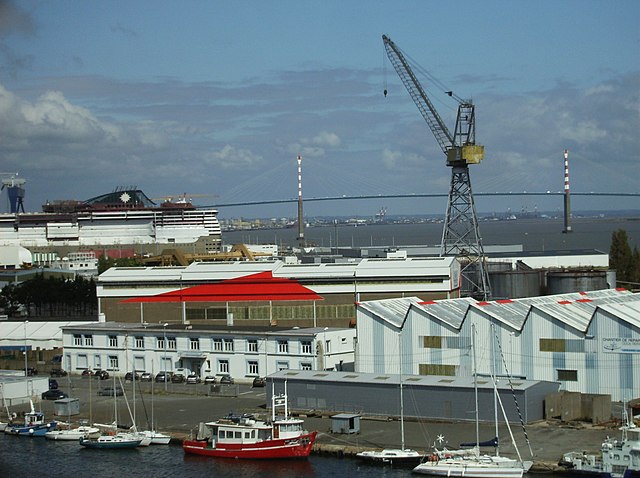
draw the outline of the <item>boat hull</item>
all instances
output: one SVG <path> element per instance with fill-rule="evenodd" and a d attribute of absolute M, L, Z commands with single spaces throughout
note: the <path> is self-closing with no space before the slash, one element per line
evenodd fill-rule
<path fill-rule="evenodd" d="M 36 425 L 34 426 L 27 426 L 7 427 L 4 431 L 8 434 L 20 436 L 38 437 L 45 436 L 46 433 L 56 428 L 56 422 L 51 422 L 49 423 Z"/>
<path fill-rule="evenodd" d="M 412 472 L 416 473 L 433 476 L 477 478 L 489 477 L 494 478 L 521 478 L 524 473 L 524 469 L 520 468 L 512 468 L 478 464 L 466 463 L 425 462 L 415 467 Z"/>
<path fill-rule="evenodd" d="M 183 443 L 183 449 L 185 453 L 190 454 L 220 458 L 247 459 L 261 460 L 278 459 L 305 458 L 309 456 L 317 434 L 316 430 L 314 432 L 293 438 L 268 440 L 252 443 L 226 444 L 217 444 L 213 448 L 209 441 L 187 440 Z"/>
<path fill-rule="evenodd" d="M 115 437 L 101 437 L 97 439 L 92 439 L 80 438 L 79 442 L 81 446 L 91 449 L 127 449 L 136 448 L 140 445 L 141 441 L 140 439 L 123 439 Z"/>
<path fill-rule="evenodd" d="M 425 456 L 412 450 L 400 450 L 386 449 L 381 451 L 369 451 L 358 453 L 357 458 L 366 463 L 379 464 L 387 464 L 398 467 L 414 467 L 420 463 Z"/>

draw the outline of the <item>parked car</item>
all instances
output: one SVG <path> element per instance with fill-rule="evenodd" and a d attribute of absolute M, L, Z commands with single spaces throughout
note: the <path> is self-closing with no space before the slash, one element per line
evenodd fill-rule
<path fill-rule="evenodd" d="M 234 384 L 234 379 L 229 374 L 225 374 L 221 376 L 219 382 L 221 384 Z"/>
<path fill-rule="evenodd" d="M 105 380 L 109 378 L 109 373 L 105 370 L 97 369 L 99 370 L 94 371 L 93 376 L 94 378 L 102 380 Z"/>
<path fill-rule="evenodd" d="M 92 370 L 88 368 L 82 371 L 81 376 L 83 378 L 85 378 L 93 376 L 93 370 Z"/>
<path fill-rule="evenodd" d="M 162 371 L 164 372 L 160 372 L 156 375 L 155 380 L 157 382 L 167 382 L 171 381 L 172 373 L 173 372 L 166 372 Z"/>
<path fill-rule="evenodd" d="M 266 385 L 266 378 L 264 377 L 255 377 L 253 380 L 252 386 L 255 387 L 265 387 Z"/>
<path fill-rule="evenodd" d="M 102 389 L 98 391 L 98 395 L 105 396 L 121 396 L 125 395 L 123 389 L 119 386 L 113 387 L 107 387 Z"/>
<path fill-rule="evenodd" d="M 193 373 L 186 378 L 186 383 L 189 384 L 198 384 L 202 382 L 201 378 L 197 375 L 197 374 Z"/>
<path fill-rule="evenodd" d="M 140 377 L 138 373 L 137 372 L 127 372 L 125 375 L 125 381 L 133 381 L 134 377 L 134 373 L 135 373 L 135 380 L 140 380 Z"/>
<path fill-rule="evenodd" d="M 63 377 L 67 375 L 67 373 L 65 370 L 61 369 L 52 369 L 50 372 L 50 376 L 53 377 Z"/>
<path fill-rule="evenodd" d="M 207 375 L 209 376 L 205 376 L 204 381 L 205 384 L 216 384 L 217 382 L 216 377 L 211 375 Z"/>
<path fill-rule="evenodd" d="M 179 373 L 176 373 L 171 376 L 171 382 L 174 383 L 181 383 L 185 382 L 185 376 Z"/>
<path fill-rule="evenodd" d="M 48 390 L 42 393 L 41 398 L 44 400 L 56 400 L 64 398 L 67 398 L 67 394 L 60 390 L 56 389 L 54 390 Z"/>
<path fill-rule="evenodd" d="M 147 372 L 143 372 L 140 376 L 140 381 L 149 382 L 153 381 L 153 376 L 151 373 Z"/>
<path fill-rule="evenodd" d="M 57 390 L 59 387 L 57 380 L 49 378 L 49 390 Z"/>

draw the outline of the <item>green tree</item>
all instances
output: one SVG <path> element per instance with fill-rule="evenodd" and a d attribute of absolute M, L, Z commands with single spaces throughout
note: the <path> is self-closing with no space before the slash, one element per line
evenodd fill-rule
<path fill-rule="evenodd" d="M 610 269 L 615 269 L 617 273 L 617 281 L 630 281 L 632 273 L 632 268 L 633 254 L 629 245 L 627 233 L 625 230 L 619 229 L 612 233 L 612 237 L 609 255 L 609 259 Z"/>

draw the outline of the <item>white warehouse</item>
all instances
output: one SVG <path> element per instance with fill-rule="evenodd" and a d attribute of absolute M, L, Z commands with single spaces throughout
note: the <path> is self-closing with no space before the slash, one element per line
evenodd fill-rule
<path fill-rule="evenodd" d="M 288 328 L 270 327 L 256 328 L 174 324 L 161 325 L 103 322 L 103 323 L 63 326 L 64 368 L 73 373 L 78 373 L 85 369 L 105 369 L 111 374 L 122 375 L 134 369 L 139 372 L 174 371 L 178 368 L 185 368 L 202 376 L 229 374 L 237 380 L 250 379 L 286 369 L 313 370 L 354 370 L 354 356 L 355 328 Z"/>
<path fill-rule="evenodd" d="M 594 394 L 609 394 L 614 401 L 629 400 L 640 395 L 640 296 L 624 290 L 606 290 L 521 299 L 480 302 L 467 298 L 425 302 L 415 297 L 357 303 L 357 324 L 358 338 L 356 371 L 363 373 L 398 373 L 402 363 L 402 374 L 458 376 L 472 376 L 475 356 L 477 374 L 560 382 L 562 390 Z"/>

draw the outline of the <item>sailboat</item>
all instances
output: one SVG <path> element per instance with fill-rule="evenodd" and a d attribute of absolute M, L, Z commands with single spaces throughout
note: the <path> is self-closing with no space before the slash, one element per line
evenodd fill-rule
<path fill-rule="evenodd" d="M 424 462 L 418 465 L 413 469 L 414 473 L 437 476 L 477 478 L 483 477 L 502 478 L 521 478 L 525 472 L 528 472 L 532 465 L 532 461 L 522 461 L 517 446 L 513 443 L 518 454 L 518 460 L 498 455 L 480 455 L 479 424 L 478 387 L 475 352 L 475 326 L 472 324 L 472 340 L 475 400 L 475 417 L 476 439 L 472 450 L 437 450 Z M 508 427 L 511 432 L 501 400 L 497 392 L 497 388 L 494 374 L 492 374 L 495 401 L 499 403 L 502 410 Z"/>
<path fill-rule="evenodd" d="M 57 441 L 78 441 L 81 437 L 98 438 L 101 434 L 100 429 L 90 425 L 88 421 L 85 420 L 80 422 L 79 426 L 71 429 L 71 416 L 70 399 L 66 399 L 67 401 L 68 415 L 67 428 L 51 430 L 45 433 L 45 438 Z M 70 391 L 71 385 L 70 374 L 67 374 L 68 385 Z"/>
<path fill-rule="evenodd" d="M 4 410 L 5 410 L 7 421 L 0 421 L 0 432 L 2 432 L 9 426 L 13 425 L 13 420 L 17 415 L 12 415 L 8 407 L 5 396 L 4 391 L 4 383 L 0 383 L 0 388 L 2 395 L 2 405 Z"/>
<path fill-rule="evenodd" d="M 144 430 L 140 432 L 150 439 L 152 445 L 168 445 L 171 440 L 171 436 L 157 431 L 155 428 L 154 415 L 154 383 L 152 380 L 151 385 L 152 396 L 151 401 L 151 423 L 148 430 Z M 133 376 L 134 390 L 135 388 L 135 370 Z M 135 398 L 134 400 L 134 410 L 135 408 Z M 146 414 L 146 408 L 145 411 Z"/>
<path fill-rule="evenodd" d="M 401 334 L 404 321 L 399 328 L 399 351 L 400 363 L 399 386 L 400 416 L 401 438 L 401 449 L 387 449 L 368 451 L 363 451 L 356 454 L 357 457 L 365 461 L 402 466 L 414 466 L 422 461 L 424 455 L 415 450 L 405 448 L 404 419 L 403 381 L 402 378 L 402 343 Z"/>
<path fill-rule="evenodd" d="M 123 449 L 136 448 L 143 445 L 143 443 L 150 444 L 150 440 L 138 433 L 132 432 L 117 432 L 117 395 L 115 392 L 116 388 L 115 375 L 114 376 L 113 384 L 114 408 L 114 424 L 110 427 L 112 431 L 105 435 L 101 435 L 97 438 L 83 437 L 79 439 L 79 444 L 85 448 L 94 449 Z"/>

